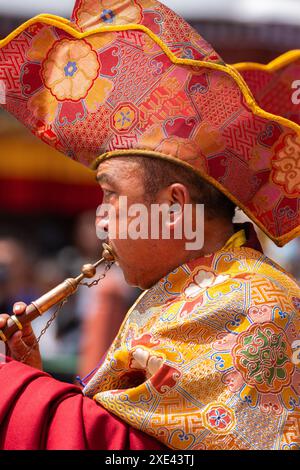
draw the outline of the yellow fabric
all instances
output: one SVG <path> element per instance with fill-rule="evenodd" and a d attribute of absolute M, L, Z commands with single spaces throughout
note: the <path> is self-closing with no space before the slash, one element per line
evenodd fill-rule
<path fill-rule="evenodd" d="M 295 61 L 300 58 L 300 50 L 291 50 L 279 56 L 267 64 L 264 64 L 252 62 L 242 62 L 233 64 L 232 66 L 239 71 L 253 69 L 267 71 L 275 71 Z"/>
<path fill-rule="evenodd" d="M 300 288 L 294 279 L 259 252 L 242 246 L 245 234 L 241 231 L 233 235 L 223 248 L 210 256 L 194 260 L 172 271 L 142 295 L 128 313 L 115 340 L 112 345 L 103 364 L 84 390 L 85 394 L 126 422 L 161 441 L 170 448 L 183 450 L 192 449 L 300 449 L 299 423 L 300 419 L 300 364 L 295 361 L 295 345 L 299 344 L 300 322 Z"/>
<path fill-rule="evenodd" d="M 244 229 L 243 229 L 236 232 L 231 236 L 223 247 L 222 250 L 234 248 L 238 248 L 245 244 L 247 240 L 246 239 L 246 235 Z"/>

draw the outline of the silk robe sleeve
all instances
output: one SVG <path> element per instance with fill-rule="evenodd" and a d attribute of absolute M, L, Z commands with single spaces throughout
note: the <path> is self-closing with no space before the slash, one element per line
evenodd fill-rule
<path fill-rule="evenodd" d="M 0 448 L 4 450 L 63 450 L 123 450 L 164 449 L 164 446 L 154 439 L 140 431 L 133 428 L 104 409 L 91 399 L 83 396 L 79 387 L 58 381 L 46 373 L 9 359 L 8 362 L 0 364 L 0 388 L 1 392 L 0 409 Z"/>

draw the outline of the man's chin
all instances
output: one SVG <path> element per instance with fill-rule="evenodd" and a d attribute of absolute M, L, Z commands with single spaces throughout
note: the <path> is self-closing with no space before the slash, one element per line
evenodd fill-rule
<path fill-rule="evenodd" d="M 119 264 L 119 266 L 123 272 L 124 278 L 127 284 L 133 287 L 135 287 L 139 288 L 143 290 L 147 289 L 151 286 L 143 279 L 141 279 L 137 277 L 136 272 L 132 272 L 132 270 L 126 270 L 126 268 L 123 268 L 121 264 Z"/>
<path fill-rule="evenodd" d="M 150 288 L 154 285 L 154 283 L 148 280 L 148 281 L 144 279 L 137 279 L 136 275 L 134 278 L 129 276 L 127 278 L 125 274 L 124 275 L 125 279 L 128 284 L 133 287 L 138 287 L 139 289 L 146 290 Z"/>
<path fill-rule="evenodd" d="M 147 273 L 145 272 L 144 274 L 140 272 L 138 274 L 137 270 L 128 265 L 123 262 L 121 258 L 117 258 L 115 262 L 116 265 L 122 270 L 124 278 L 127 284 L 133 287 L 137 287 L 143 290 L 149 289 L 151 287 L 155 284 L 155 280 L 154 282 L 151 280 L 147 278 Z"/>

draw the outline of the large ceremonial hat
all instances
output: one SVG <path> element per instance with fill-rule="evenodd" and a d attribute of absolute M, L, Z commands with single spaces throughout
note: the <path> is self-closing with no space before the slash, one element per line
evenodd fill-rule
<path fill-rule="evenodd" d="M 234 66 L 226 64 L 207 42 L 187 23 L 167 7 L 155 0 L 77 0 L 71 20 L 45 14 L 37 16 L 26 22 L 0 42 L 0 80 L 6 91 L 6 99 L 2 106 L 30 129 L 37 136 L 69 157 L 95 169 L 101 160 L 115 156 L 133 155 L 158 157 L 189 167 L 221 191 L 244 211 L 277 245 L 281 246 L 300 234 L 300 94 L 300 51 L 291 51 L 267 65 L 245 63 Z"/>

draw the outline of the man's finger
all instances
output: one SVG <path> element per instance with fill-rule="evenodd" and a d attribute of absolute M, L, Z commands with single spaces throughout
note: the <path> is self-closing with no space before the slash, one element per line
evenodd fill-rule
<path fill-rule="evenodd" d="M 13 306 L 13 313 L 16 315 L 20 315 L 24 313 L 27 307 L 27 304 L 23 302 L 16 302 Z M 26 343 L 27 343 L 27 337 L 29 337 L 34 336 L 32 328 L 30 324 L 31 323 L 28 323 L 23 325 L 22 335 Z M 30 341 L 31 343 L 34 341 Z"/>
<path fill-rule="evenodd" d="M 35 343 L 35 336 L 30 323 L 26 323 L 28 324 L 23 325 L 23 329 L 20 332 L 24 339 L 26 343 L 32 344 L 31 345 Z M 4 314 L 0 314 L 0 329 L 2 329 L 6 327 L 7 321 L 10 317 L 10 315 L 3 313 Z M 23 305 L 24 305 L 26 309 L 26 304 L 22 304 L 22 309 L 24 308 Z M 17 314 L 17 312 L 14 311 L 14 314 Z M 19 312 L 19 313 L 23 313 L 21 312 L 23 311 Z M 17 305 L 16 303 L 15 306 Z"/>
<path fill-rule="evenodd" d="M 23 314 L 26 309 L 27 306 L 28 305 L 23 302 L 16 302 L 13 306 L 13 311 L 15 315 L 18 315 Z"/>
<path fill-rule="evenodd" d="M 0 329 L 4 327 L 6 325 L 7 321 L 7 320 L 9 317 L 9 315 L 7 314 L 1 314 L 0 317 Z"/>
<path fill-rule="evenodd" d="M 8 341 L 8 345 L 9 349 L 13 352 L 14 357 L 16 360 L 20 360 L 29 350 L 30 349 L 24 342 L 22 338 L 22 332 L 18 330 Z"/>

